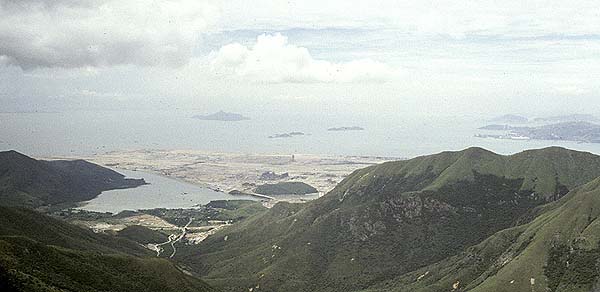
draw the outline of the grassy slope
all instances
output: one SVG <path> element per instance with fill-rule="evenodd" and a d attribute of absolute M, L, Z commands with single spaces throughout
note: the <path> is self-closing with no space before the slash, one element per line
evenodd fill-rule
<path fill-rule="evenodd" d="M 186 275 L 171 263 L 163 259 L 152 258 L 151 253 L 132 241 L 94 233 L 88 230 L 60 221 L 30 210 L 0 207 L 0 285 L 18 291 L 214 291 L 203 282 Z"/>
<path fill-rule="evenodd" d="M 396 278 L 376 285 L 363 291 L 450 291 L 453 283 L 460 282 L 459 291 L 483 292 L 488 291 L 547 291 L 549 277 L 559 284 L 551 291 L 590 291 L 598 278 L 586 282 L 588 276 L 596 276 L 595 263 L 600 257 L 597 251 L 600 238 L 600 224 L 597 220 L 600 216 L 600 177 L 571 192 L 560 200 L 546 206 L 546 210 L 530 223 L 498 232 L 481 243 L 468 249 L 463 253 Z M 548 256 L 554 246 L 566 245 L 569 254 L 583 253 L 588 258 L 594 255 L 591 272 L 583 269 L 587 268 L 573 260 L 568 268 L 564 267 L 562 277 L 555 278 L 544 273 L 544 267 L 549 265 Z M 532 277 L 536 281 L 532 288 L 531 281 Z M 581 275 L 581 271 L 585 271 L 585 275 Z"/>
<path fill-rule="evenodd" d="M 134 226 L 129 226 L 117 232 L 117 236 L 119 237 L 128 239 L 138 243 L 144 244 L 153 243 L 160 243 L 168 241 L 168 236 L 165 234 L 151 229 L 146 227 L 137 225 L 132 225 Z"/>
<path fill-rule="evenodd" d="M 514 286 L 523 291 L 530 287 L 530 278 L 536 278 L 536 290 L 543 291 L 547 284 L 546 277 L 543 277 L 543 268 L 547 263 L 548 251 L 552 244 L 561 243 L 571 246 L 575 245 L 586 250 L 597 248 L 600 237 L 600 222 L 596 220 L 600 215 L 600 179 L 598 179 L 573 192 L 561 200 L 563 204 L 559 207 L 544 213 L 529 224 L 523 235 L 519 238 L 519 242 L 526 238 L 534 237 L 524 250 L 508 263 L 494 275 L 476 287 L 473 291 L 488 291 L 492 289 L 496 291 L 515 291 L 508 283 L 514 279 Z M 576 287 L 565 287 L 563 291 L 589 291 L 590 287 L 580 289 Z"/>
<path fill-rule="evenodd" d="M 370 167 L 355 172 L 323 198 L 301 206 L 280 203 L 270 211 L 208 238 L 198 249 L 194 248 L 178 253 L 182 261 L 207 275 L 206 279 L 217 286 L 236 291 L 257 285 L 266 291 L 286 290 L 291 291 L 329 291 L 361 289 L 415 270 L 428 264 L 459 255 L 464 248 L 477 243 L 496 232 L 516 223 L 516 218 L 527 213 L 546 200 L 556 197 L 557 192 L 565 192 L 564 187 L 571 189 L 600 175 L 600 156 L 557 148 L 528 151 L 511 156 L 502 156 L 477 148 L 471 148 L 464 151 L 444 153 Z M 537 193 L 535 204 L 528 200 L 527 194 Z M 474 206 L 469 201 L 469 197 L 476 199 L 481 197 Z M 516 207 L 525 207 L 517 213 L 509 213 Z M 471 192 L 465 195 L 459 191 L 466 187 Z M 482 216 L 482 220 L 472 221 L 473 215 Z M 494 206 L 486 206 L 487 199 L 491 199 Z M 497 205 L 502 212 L 494 213 Z"/>
<path fill-rule="evenodd" d="M 168 261 L 150 258 L 140 258 L 118 254 L 101 254 L 90 252 L 79 251 L 44 245 L 24 237 L 2 237 L 0 239 L 0 264 L 7 272 L 7 282 L 11 282 L 13 287 L 21 291 L 45 291 L 55 289 L 59 290 L 88 292 L 99 291 L 212 291 L 207 285 L 198 279 L 187 276 L 177 269 Z"/>
<path fill-rule="evenodd" d="M 26 237 L 46 245 L 60 246 L 66 248 L 80 250 L 91 250 L 108 253 L 113 253 L 118 252 L 137 255 L 147 255 L 151 253 L 142 247 L 128 240 L 121 239 L 102 234 L 97 234 L 88 229 L 85 229 L 39 213 L 32 210 L 21 208 L 4 207 L 0 206 L 0 235 L 5 236 L 17 236 Z"/>
<path fill-rule="evenodd" d="M 557 147 L 551 147 L 537 150 L 530 150 L 509 156 L 498 155 L 480 148 L 471 148 L 457 152 L 445 152 L 435 155 L 425 156 L 405 161 L 385 163 L 381 165 L 362 170 L 362 176 L 369 173 L 360 183 L 370 183 L 370 177 L 377 176 L 393 177 L 398 176 L 420 176 L 428 174 L 434 175 L 435 179 L 424 188 L 428 189 L 435 189 L 448 183 L 467 178 L 472 180 L 474 171 L 485 174 L 491 174 L 512 179 L 517 178 L 523 178 L 523 184 L 520 189 L 531 190 L 549 197 L 555 194 L 558 182 L 570 189 L 583 184 L 593 179 L 600 169 L 600 157 L 591 153 L 568 150 Z"/>

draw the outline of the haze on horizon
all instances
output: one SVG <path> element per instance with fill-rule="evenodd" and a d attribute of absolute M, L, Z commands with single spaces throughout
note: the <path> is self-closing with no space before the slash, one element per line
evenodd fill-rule
<path fill-rule="evenodd" d="M 532 115 L 578 113 L 600 113 L 600 103 L 596 102 L 600 91 L 600 8 L 596 1 L 376 1 L 229 1 L 157 0 L 151 6 L 147 1 L 87 0 L 0 0 L 0 104 L 3 111 L 34 111 L 152 109 L 197 109 L 202 112 L 225 110 L 258 113 L 276 109 L 282 112 L 306 112 L 443 115 L 523 113 Z"/>

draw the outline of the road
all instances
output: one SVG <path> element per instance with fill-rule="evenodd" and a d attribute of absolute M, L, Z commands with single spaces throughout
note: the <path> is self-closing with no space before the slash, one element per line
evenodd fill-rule
<path fill-rule="evenodd" d="M 163 250 L 162 246 L 168 244 L 172 245 L 171 246 L 173 251 L 169 258 L 173 258 L 176 253 L 175 243 L 179 242 L 179 241 L 185 237 L 187 230 L 188 226 L 192 223 L 193 219 L 194 218 L 190 218 L 188 222 L 185 226 L 181 228 L 182 232 L 179 236 L 175 234 L 173 234 L 169 235 L 168 240 L 168 241 L 158 244 L 155 245 L 157 253 L 157 256 L 161 256 L 160 255 Z"/>

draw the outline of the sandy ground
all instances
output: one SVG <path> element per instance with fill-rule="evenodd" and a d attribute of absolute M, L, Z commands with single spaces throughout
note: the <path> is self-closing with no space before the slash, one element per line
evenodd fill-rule
<path fill-rule="evenodd" d="M 129 226 L 138 225 L 157 230 L 159 229 L 163 230 L 176 230 L 178 227 L 156 216 L 145 214 L 141 214 L 122 218 L 112 218 L 100 219 L 96 221 L 74 220 L 72 223 L 87 227 L 97 232 L 108 231 L 106 230 L 119 231 Z"/>
<path fill-rule="evenodd" d="M 360 168 L 395 159 L 388 157 L 345 156 L 324 156 L 300 154 L 290 155 L 277 155 L 205 152 L 192 150 L 135 150 L 129 151 L 112 152 L 85 157 L 78 157 L 101 165 L 130 170 L 141 170 L 180 179 L 192 183 L 207 186 L 213 189 L 228 192 L 232 190 L 251 192 L 256 185 L 281 181 L 299 181 L 304 182 L 316 188 L 321 195 L 326 193 L 332 189 L 345 177 L 353 171 Z M 267 171 L 271 171 L 277 174 L 288 173 L 289 177 L 281 179 L 269 180 L 262 180 L 260 175 Z M 286 198 L 285 201 L 294 201 L 294 198 Z"/>

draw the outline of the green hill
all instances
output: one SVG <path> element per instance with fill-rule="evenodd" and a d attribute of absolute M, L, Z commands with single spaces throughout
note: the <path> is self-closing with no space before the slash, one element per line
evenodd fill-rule
<path fill-rule="evenodd" d="M 459 288 L 454 291 L 472 291 L 476 292 L 495 291 L 544 291 L 561 292 L 592 291 L 598 284 L 598 263 L 600 259 L 600 249 L 598 245 L 600 238 L 600 225 L 597 220 L 600 216 L 600 177 L 571 192 L 560 200 L 546 206 L 546 210 L 530 223 L 500 231 L 479 244 L 458 255 L 374 286 L 363 291 L 424 291 L 450 291 L 454 283 L 459 282 Z"/>
<path fill-rule="evenodd" d="M 2 291 L 122 291 L 215 291 L 202 281 L 187 275 L 168 260 L 154 258 L 151 252 L 131 241 L 96 233 L 49 217 L 31 210 L 0 207 L 0 287 Z"/>
<path fill-rule="evenodd" d="M 273 184 L 265 184 L 258 186 L 255 190 L 256 193 L 260 194 L 273 196 L 274 195 L 302 195 L 314 193 L 318 193 L 318 190 L 311 186 L 303 182 L 280 182 Z"/>
<path fill-rule="evenodd" d="M 507 245 L 510 241 L 506 237 L 516 236 L 509 228 L 541 217 L 550 207 L 542 205 L 560 198 L 570 190 L 582 185 L 600 175 L 600 156 L 555 147 L 528 151 L 505 157 L 479 148 L 420 157 L 409 160 L 385 163 L 356 171 L 339 184 L 334 190 L 319 199 L 303 205 L 278 204 L 268 212 L 226 229 L 210 237 L 198 246 L 188 246 L 179 250 L 178 259 L 203 274 L 208 282 L 227 291 L 238 291 L 259 285 L 262 291 L 354 291 L 366 289 L 460 255 L 469 247 L 491 240 Z M 506 229 L 502 236 L 494 234 Z"/>
<path fill-rule="evenodd" d="M 106 253 L 113 253 L 117 252 L 135 255 L 147 255 L 151 254 L 148 250 L 131 241 L 118 238 L 103 234 L 97 234 L 88 229 L 85 229 L 51 217 L 43 215 L 35 211 L 22 208 L 4 207 L 0 206 L 0 236 L 24 237 L 46 245 L 59 246 L 65 248 L 86 251 L 91 250 Z"/>
<path fill-rule="evenodd" d="M 145 184 L 144 179 L 127 179 L 122 175 L 114 171 L 82 160 L 66 161 L 61 160 L 53 161 L 37 160 L 14 151 L 0 152 L 0 205 L 11 206 L 38 207 L 73 203 L 92 199 L 105 190 L 134 187 Z"/>

